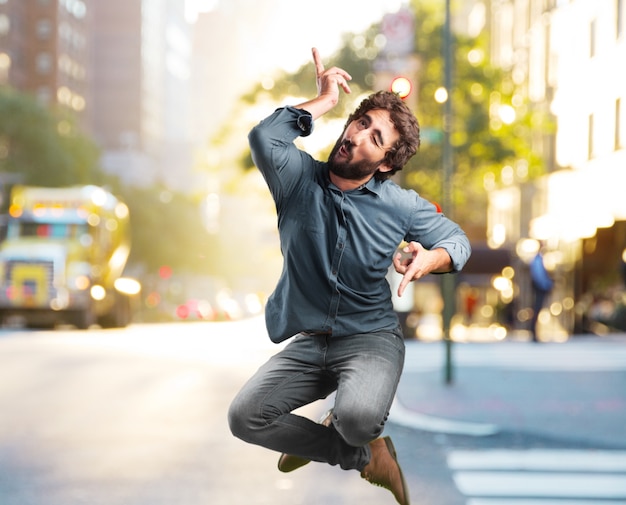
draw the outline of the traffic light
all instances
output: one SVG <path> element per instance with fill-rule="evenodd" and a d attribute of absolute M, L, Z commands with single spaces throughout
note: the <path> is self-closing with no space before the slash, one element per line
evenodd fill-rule
<path fill-rule="evenodd" d="M 406 77 L 402 76 L 394 77 L 391 83 L 391 91 L 396 94 L 402 99 L 406 99 L 410 94 L 412 90 L 412 84 L 410 80 Z"/>

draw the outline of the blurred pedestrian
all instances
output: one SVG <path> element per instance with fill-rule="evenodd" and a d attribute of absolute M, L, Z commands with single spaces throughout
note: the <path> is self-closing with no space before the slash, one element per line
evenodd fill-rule
<path fill-rule="evenodd" d="M 533 311 L 531 321 L 531 328 L 532 340 L 535 342 L 539 342 L 537 328 L 539 315 L 544 306 L 546 300 L 553 287 L 554 282 L 547 270 L 545 266 L 542 249 L 541 247 L 530 263 L 530 268 L 531 282 L 533 290 Z"/>
<path fill-rule="evenodd" d="M 338 66 L 325 70 L 317 50 L 313 49 L 318 89 L 318 96 L 297 106 L 280 107 L 251 131 L 249 138 L 254 162 L 265 178 L 276 205 L 284 267 L 277 285 L 266 306 L 266 322 L 269 336 L 275 343 L 291 339 L 289 344 L 258 370 L 234 399 L 229 410 L 229 425 L 235 437 L 282 453 L 277 466 L 283 472 L 293 471 L 313 460 L 360 472 L 362 477 L 391 491 L 399 504 L 409 504 L 408 492 L 390 437 L 380 438 L 403 368 L 405 345 L 385 276 L 391 263 L 402 277 L 397 291 L 400 297 L 409 283 L 433 272 L 460 271 L 470 255 L 469 241 L 459 226 L 438 212 L 435 206 L 412 191 L 402 189 L 389 179 L 415 154 L 419 145 L 419 125 L 414 115 L 397 94 L 379 91 L 366 98 L 350 116 L 327 162 L 318 161 L 295 146 L 294 139 L 311 134 L 315 120 L 337 106 L 341 89 L 348 94 L 350 75 Z M 336 392 L 334 408 L 318 424 L 291 412 Z M 403 240 L 407 242 L 403 256 L 396 250 Z"/>
<path fill-rule="evenodd" d="M 622 260 L 620 265 L 620 269 L 622 274 L 622 281 L 624 284 L 625 289 L 626 287 L 626 247 L 622 252 Z"/>

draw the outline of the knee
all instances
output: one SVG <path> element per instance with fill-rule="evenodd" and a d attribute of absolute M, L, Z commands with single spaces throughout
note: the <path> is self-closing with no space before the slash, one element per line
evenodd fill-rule
<path fill-rule="evenodd" d="M 381 419 L 376 413 L 370 412 L 364 412 L 353 411 L 346 413 L 336 414 L 336 418 L 332 424 L 344 440 L 350 445 L 356 447 L 362 447 L 379 436 L 382 432 L 384 427 L 384 419 Z"/>
<path fill-rule="evenodd" d="M 231 404 L 228 410 L 227 416 L 228 424 L 232 434 L 237 437 L 242 438 L 243 433 L 245 424 L 243 412 L 241 405 L 237 402 L 236 398 Z"/>
<path fill-rule="evenodd" d="M 254 420 L 251 412 L 250 405 L 243 401 L 237 396 L 232 402 L 229 408 L 227 416 L 229 428 L 232 434 L 236 437 L 250 443 L 253 437 L 254 427 Z"/>

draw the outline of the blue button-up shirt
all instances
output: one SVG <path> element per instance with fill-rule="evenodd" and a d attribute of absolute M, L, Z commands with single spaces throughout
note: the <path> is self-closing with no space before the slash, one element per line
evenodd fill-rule
<path fill-rule="evenodd" d="M 293 144 L 299 135 L 307 135 L 312 127 L 308 112 L 287 106 L 276 111 L 253 129 L 249 135 L 253 160 L 265 178 L 276 205 L 280 240 L 284 263 L 279 281 L 266 306 L 266 322 L 269 335 L 273 341 L 280 342 L 299 332 L 330 333 L 335 337 L 397 328 L 398 320 L 393 308 L 390 288 L 386 276 L 396 250 L 403 240 L 420 242 L 427 249 L 442 247 L 449 253 L 455 270 L 460 270 L 470 256 L 470 243 L 460 227 L 437 211 L 436 207 L 413 191 L 401 188 L 391 180 L 379 181 L 373 178 L 360 188 L 343 192 L 330 181 L 327 164 L 316 160 Z"/>

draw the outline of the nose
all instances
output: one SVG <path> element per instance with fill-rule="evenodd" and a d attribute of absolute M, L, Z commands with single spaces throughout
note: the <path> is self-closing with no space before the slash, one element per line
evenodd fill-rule
<path fill-rule="evenodd" d="M 366 130 L 360 130 L 362 131 L 355 132 L 349 139 L 350 143 L 351 143 L 356 146 L 357 144 L 358 146 L 367 135 Z"/>

